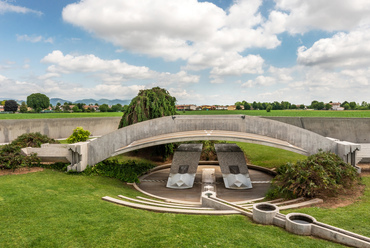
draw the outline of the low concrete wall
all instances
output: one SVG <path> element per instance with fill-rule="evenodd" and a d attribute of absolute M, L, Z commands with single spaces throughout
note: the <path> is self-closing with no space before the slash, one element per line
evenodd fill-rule
<path fill-rule="evenodd" d="M 274 120 L 296 126 L 314 132 L 323 136 L 356 143 L 370 143 L 370 118 L 339 118 L 317 117 L 261 117 L 264 118 Z"/>
<path fill-rule="evenodd" d="M 39 132 L 52 138 L 56 139 L 69 137 L 76 127 L 82 127 L 86 130 L 89 130 L 93 136 L 101 136 L 117 130 L 121 117 L 101 117 L 97 118 L 69 118 L 47 119 L 35 119 L 19 120 L 15 119 L 7 120 L 0 120 L 0 143 L 8 143 L 15 139 L 20 135 L 25 134 L 23 133 Z"/>

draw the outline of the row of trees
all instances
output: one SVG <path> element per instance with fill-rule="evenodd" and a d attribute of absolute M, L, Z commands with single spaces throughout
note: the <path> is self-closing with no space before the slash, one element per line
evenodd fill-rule
<path fill-rule="evenodd" d="M 57 103 L 54 107 L 50 103 L 50 99 L 46 95 L 39 93 L 35 93 L 27 96 L 27 102 L 22 102 L 20 106 L 18 105 L 16 101 L 12 100 L 3 100 L 0 104 L 4 106 L 4 111 L 9 112 L 14 112 L 18 111 L 18 106 L 19 108 L 19 112 L 24 113 L 29 112 L 28 107 L 34 109 L 30 112 L 40 112 L 45 109 L 50 109 L 56 112 L 95 112 L 97 109 L 101 112 L 119 112 L 123 111 L 126 106 L 122 106 L 121 104 L 117 104 L 110 107 L 106 103 L 99 106 L 96 102 L 95 105 L 87 105 L 84 103 L 78 103 L 74 104 L 71 102 L 66 102 L 62 105 L 61 103 Z"/>
<path fill-rule="evenodd" d="M 304 109 L 305 107 L 305 105 L 301 104 L 301 105 L 297 107 L 297 105 L 293 104 L 290 103 L 286 101 L 278 102 L 276 101 L 271 103 L 267 102 L 262 102 L 264 103 L 254 101 L 253 103 L 249 103 L 243 100 L 242 102 L 236 102 L 235 105 L 237 110 L 243 109 L 242 108 L 243 105 L 244 110 L 252 110 L 250 109 L 258 110 L 256 109 L 263 110 L 269 110 L 267 109 L 274 110 L 294 109 L 301 108 L 299 109 Z"/>
<path fill-rule="evenodd" d="M 256 109 L 263 110 L 275 110 L 298 109 L 305 109 L 306 107 L 310 109 L 323 110 L 330 110 L 332 107 L 332 100 L 328 103 L 320 102 L 314 99 L 309 106 L 305 106 L 304 104 L 296 105 L 286 101 L 278 102 L 277 101 L 271 102 L 262 102 L 264 103 L 254 101 L 253 103 L 249 103 L 245 101 L 235 103 L 236 109 L 239 110 L 244 108 L 244 110 L 252 110 L 250 109 L 258 110 Z M 370 103 L 363 101 L 361 105 L 354 102 L 349 102 L 345 101 L 339 105 L 346 110 L 366 110 L 370 109 Z"/>

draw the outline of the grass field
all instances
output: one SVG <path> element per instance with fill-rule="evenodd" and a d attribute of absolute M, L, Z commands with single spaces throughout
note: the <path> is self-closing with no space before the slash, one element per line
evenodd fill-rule
<path fill-rule="evenodd" d="M 229 115 L 238 114 L 254 116 L 276 116 L 299 117 L 334 117 L 339 118 L 337 117 L 348 118 L 370 118 L 370 110 L 336 111 L 327 111 L 321 110 L 323 111 L 313 110 L 273 110 L 270 112 L 263 110 L 236 110 L 232 111 L 224 110 L 214 110 L 210 111 L 194 111 L 176 112 L 180 115 Z"/>
<path fill-rule="evenodd" d="M 340 118 L 338 117 L 347 118 L 370 118 L 370 110 L 339 111 L 332 111 L 290 110 L 272 110 L 271 112 L 267 112 L 264 110 L 248 110 L 250 111 L 240 110 L 231 111 L 225 110 L 215 110 L 211 111 L 195 111 L 177 112 L 177 114 L 182 115 L 236 115 L 238 114 L 254 116 L 275 116 L 308 117 L 333 117 Z M 121 112 L 97 112 L 93 113 L 45 113 L 43 114 L 39 113 L 31 114 L 27 113 L 23 114 L 0 114 L 0 119 L 33 119 L 56 118 L 67 118 L 100 117 L 120 117 L 124 114 Z"/>
<path fill-rule="evenodd" d="M 0 114 L 0 120 L 3 119 L 37 119 L 58 118 L 76 118 L 107 117 L 120 117 L 124 114 L 121 112 L 96 112 L 92 113 L 33 113 L 25 113 L 19 114 L 21 113 L 13 114 Z"/>
<path fill-rule="evenodd" d="M 230 216 L 201 216 L 157 213 L 129 208 L 102 201 L 101 197 L 106 195 L 114 197 L 121 194 L 133 197 L 139 194 L 118 180 L 94 176 L 71 175 L 50 170 L 22 175 L 1 176 L 0 185 L 0 247 L 141 247 L 275 247 L 343 247 L 337 244 L 318 239 L 293 235 L 278 227 L 258 225 L 253 223 L 249 218 L 240 215 Z M 367 189 L 365 196 L 353 206 L 331 210 L 314 208 L 299 210 L 301 212 L 313 212 L 317 219 L 363 235 L 370 236 L 370 229 L 361 224 L 370 223 L 369 211 L 365 211 L 370 199 L 370 178 L 365 178 Z"/>
<path fill-rule="evenodd" d="M 288 162 L 294 163 L 298 160 L 305 160 L 306 156 L 285 150 L 272 147 L 254 144 L 249 143 L 235 142 L 228 142 L 231 143 L 235 143 L 243 150 L 247 157 L 250 163 L 252 164 L 269 168 L 275 168 L 280 166 Z"/>

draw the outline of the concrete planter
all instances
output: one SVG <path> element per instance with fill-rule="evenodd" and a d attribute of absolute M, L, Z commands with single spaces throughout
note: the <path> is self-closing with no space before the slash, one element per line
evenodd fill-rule
<path fill-rule="evenodd" d="M 286 230 L 294 234 L 307 236 L 311 235 L 311 228 L 313 223 L 317 220 L 312 216 L 300 213 L 289 213 L 291 214 L 286 215 Z"/>
<path fill-rule="evenodd" d="M 260 203 L 258 204 L 254 204 L 253 207 L 253 220 L 258 223 L 261 224 L 267 225 L 271 225 L 273 224 L 273 220 L 275 216 L 279 211 L 278 207 L 276 205 L 268 203 Z"/>

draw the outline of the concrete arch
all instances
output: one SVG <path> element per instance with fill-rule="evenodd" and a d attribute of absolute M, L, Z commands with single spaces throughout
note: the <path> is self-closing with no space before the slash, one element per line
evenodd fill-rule
<path fill-rule="evenodd" d="M 139 123 L 120 129 L 89 142 L 88 147 L 88 151 L 87 164 L 92 165 L 104 160 L 112 155 L 129 151 L 130 145 L 134 150 L 135 142 L 147 140 L 146 146 L 150 146 L 162 143 L 190 140 L 211 139 L 241 141 L 246 141 L 279 147 L 288 150 L 288 149 L 303 154 L 315 154 L 319 149 L 328 150 L 338 154 L 338 143 L 334 141 L 312 132 L 295 126 L 280 122 L 263 118 L 240 115 L 224 115 L 198 116 L 171 116 L 154 119 Z M 203 131 L 211 131 L 218 132 L 218 135 L 209 135 L 199 134 Z M 235 134 L 240 135 L 245 137 L 236 137 Z M 160 136 L 164 139 L 159 140 Z M 190 132 L 199 132 L 197 134 Z"/>

